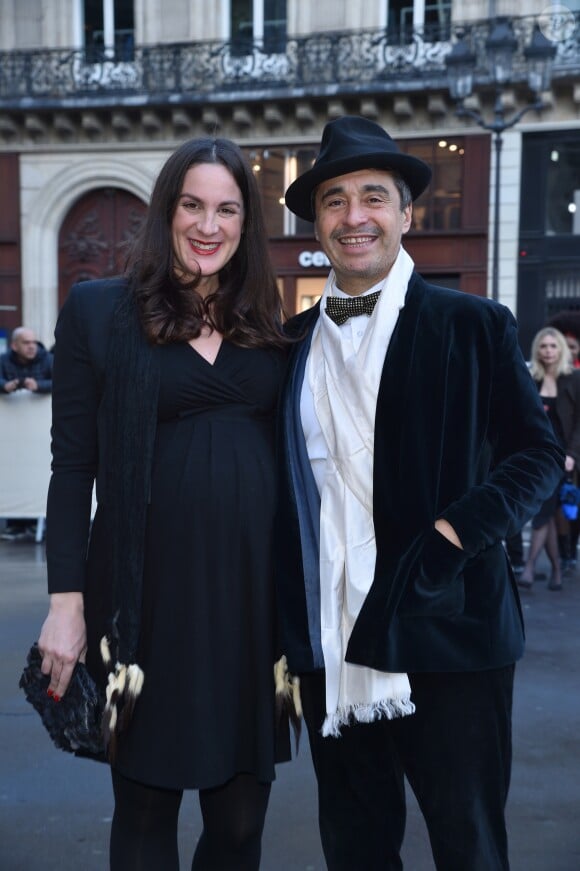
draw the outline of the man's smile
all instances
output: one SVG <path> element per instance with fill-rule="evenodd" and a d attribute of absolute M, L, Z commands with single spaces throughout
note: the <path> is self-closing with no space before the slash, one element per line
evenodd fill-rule
<path fill-rule="evenodd" d="M 372 235 L 350 235 L 338 237 L 337 241 L 343 246 L 356 247 L 363 247 L 372 243 L 376 240 L 377 236 Z"/>

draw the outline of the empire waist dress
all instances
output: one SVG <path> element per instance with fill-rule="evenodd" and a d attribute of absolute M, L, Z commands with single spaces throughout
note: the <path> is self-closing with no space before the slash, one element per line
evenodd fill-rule
<path fill-rule="evenodd" d="M 138 657 L 146 678 L 128 730 L 121 738 L 116 766 L 124 775 L 144 783 L 167 788 L 207 788 L 224 783 L 239 772 L 251 772 L 263 783 L 273 780 L 276 754 L 273 669 L 275 640 L 272 568 L 272 527 L 274 508 L 274 413 L 284 366 L 284 353 L 270 349 L 243 349 L 224 340 L 212 365 L 187 343 L 156 347 L 160 371 L 158 419 L 146 537 L 142 622 Z M 100 538 L 106 525 L 97 516 L 90 545 L 88 611 L 103 582 Z M 89 627 L 89 653 L 94 650 L 100 627 Z M 285 749 L 277 758 L 287 758 Z"/>

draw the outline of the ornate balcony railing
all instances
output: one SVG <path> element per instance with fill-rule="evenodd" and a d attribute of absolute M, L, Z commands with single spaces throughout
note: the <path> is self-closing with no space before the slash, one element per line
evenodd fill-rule
<path fill-rule="evenodd" d="M 132 60 L 88 57 L 83 50 L 36 50 L 0 52 L 0 109 L 70 107 L 126 102 L 140 105 L 144 103 L 228 101 L 240 91 L 246 100 L 288 96 L 341 94 L 374 91 L 395 91 L 445 87 L 445 59 L 458 32 L 467 37 L 478 59 L 476 78 L 483 83 L 489 77 L 485 65 L 485 42 L 494 22 L 486 21 L 428 27 L 410 32 L 402 42 L 384 29 L 319 33 L 286 39 L 284 52 L 268 53 L 258 44 L 249 45 L 244 52 L 234 43 L 211 41 L 134 47 Z M 514 66 L 514 79 L 525 78 L 523 48 L 529 43 L 534 25 L 539 21 L 545 34 L 552 38 L 557 49 L 553 78 L 580 74 L 580 12 L 569 13 L 565 21 L 530 16 L 511 19 L 518 44 Z"/>

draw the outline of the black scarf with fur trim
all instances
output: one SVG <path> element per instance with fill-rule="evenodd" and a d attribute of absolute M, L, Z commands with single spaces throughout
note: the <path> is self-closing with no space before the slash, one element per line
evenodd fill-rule
<path fill-rule="evenodd" d="M 113 658 L 121 664 L 135 663 L 140 627 L 144 561 L 145 534 L 157 416 L 159 373 L 152 350 L 142 330 L 133 293 L 129 287 L 119 301 L 114 316 L 108 346 L 106 379 L 102 405 L 105 466 L 105 489 L 113 574 L 113 623 L 111 637 Z"/>

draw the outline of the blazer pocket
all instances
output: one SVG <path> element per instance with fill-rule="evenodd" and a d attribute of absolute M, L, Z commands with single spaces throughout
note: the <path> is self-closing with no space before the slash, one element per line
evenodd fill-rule
<path fill-rule="evenodd" d="M 422 556 L 416 575 L 409 578 L 408 585 L 397 610 L 400 616 L 425 617 L 455 617 L 463 614 L 465 603 L 465 591 L 462 570 L 468 558 L 465 552 L 451 543 L 434 528 L 426 537 L 423 545 Z"/>

